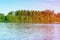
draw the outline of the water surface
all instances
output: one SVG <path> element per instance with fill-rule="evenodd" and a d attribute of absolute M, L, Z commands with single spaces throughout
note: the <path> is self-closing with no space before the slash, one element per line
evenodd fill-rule
<path fill-rule="evenodd" d="M 60 29 L 60 24 L 22 24 L 8 23 L 0 23 L 0 40 L 60 40 L 60 31 L 59 33 Z"/>

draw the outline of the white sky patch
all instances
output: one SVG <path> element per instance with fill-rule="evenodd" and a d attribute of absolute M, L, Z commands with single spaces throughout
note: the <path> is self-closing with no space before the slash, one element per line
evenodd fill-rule
<path fill-rule="evenodd" d="M 60 6 L 58 5 L 56 5 L 52 4 L 52 5 L 48 3 L 37 3 L 34 5 L 38 8 L 36 9 L 44 10 L 48 9 L 49 10 L 54 10 L 55 12 L 56 13 L 60 12 Z"/>

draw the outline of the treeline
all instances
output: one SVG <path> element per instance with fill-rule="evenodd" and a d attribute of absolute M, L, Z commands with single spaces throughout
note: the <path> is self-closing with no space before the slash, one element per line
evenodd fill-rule
<path fill-rule="evenodd" d="M 56 13 L 58 14 L 54 13 L 54 11 L 48 10 L 43 11 L 39 11 L 31 10 L 32 11 L 26 10 L 18 10 L 16 11 L 12 11 L 10 12 L 6 15 L 5 15 L 1 13 L 0 14 L 0 22 L 3 23 L 56 23 L 60 22 L 60 13 Z"/>

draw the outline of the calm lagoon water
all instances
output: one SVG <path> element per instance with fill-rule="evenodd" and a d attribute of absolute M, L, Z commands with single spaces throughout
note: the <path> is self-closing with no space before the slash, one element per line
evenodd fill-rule
<path fill-rule="evenodd" d="M 60 24 L 21 24 L 15 23 L 17 24 L 13 23 L 0 23 L 0 40 L 60 40 L 60 31 L 59 33 L 60 29 Z"/>

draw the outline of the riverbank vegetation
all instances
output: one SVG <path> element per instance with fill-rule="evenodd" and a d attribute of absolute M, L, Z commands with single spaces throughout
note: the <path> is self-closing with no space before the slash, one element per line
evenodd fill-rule
<path fill-rule="evenodd" d="M 16 11 L 12 11 L 10 12 L 6 15 L 5 15 L 1 13 L 0 14 L 0 22 L 3 23 L 56 23 L 60 22 L 60 13 L 56 13 L 58 14 L 54 13 L 54 11 L 49 10 L 41 11 L 29 10 L 18 10 Z"/>

